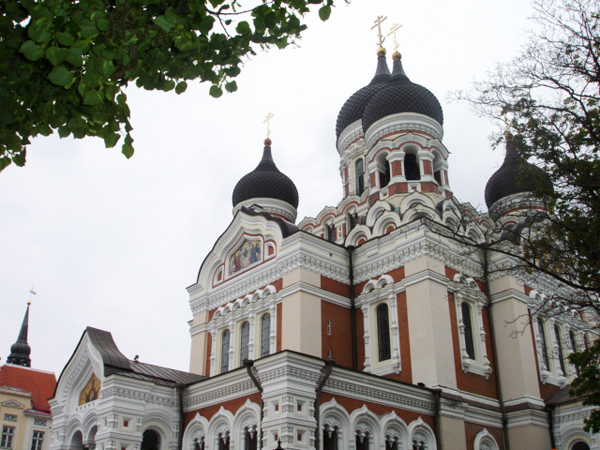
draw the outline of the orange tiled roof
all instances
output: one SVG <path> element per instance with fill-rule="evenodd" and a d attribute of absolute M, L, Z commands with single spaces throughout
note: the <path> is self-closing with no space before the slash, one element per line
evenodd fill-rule
<path fill-rule="evenodd" d="M 56 384 L 56 378 L 54 374 L 49 372 L 45 372 L 30 368 L 11 365 L 5 365 L 0 368 L 0 386 L 4 386 L 22 389 L 32 394 L 32 409 L 50 412 L 50 406 L 47 400 L 54 395 L 54 391 Z"/>

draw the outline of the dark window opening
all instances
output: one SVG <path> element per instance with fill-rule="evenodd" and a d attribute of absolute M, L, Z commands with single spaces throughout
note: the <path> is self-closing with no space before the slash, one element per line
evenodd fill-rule
<path fill-rule="evenodd" d="M 539 317 L 537 321 L 539 336 L 541 340 L 541 344 L 542 360 L 545 370 L 550 370 L 547 342 L 543 321 Z"/>
<path fill-rule="evenodd" d="M 407 180 L 420 180 L 420 170 L 419 165 L 417 159 L 415 155 L 410 153 L 405 155 L 404 162 L 405 175 Z"/>
<path fill-rule="evenodd" d="M 202 436 L 199 438 L 194 438 L 193 450 L 205 450 L 205 438 L 206 437 Z"/>
<path fill-rule="evenodd" d="M 229 330 L 225 330 L 222 335 L 221 346 L 221 373 L 226 373 L 229 369 L 229 354 L 230 338 L 230 334 Z"/>
<path fill-rule="evenodd" d="M 560 367 L 562 371 L 563 375 L 566 375 L 564 359 L 563 343 L 562 334 L 560 329 L 558 325 L 555 325 L 554 328 L 555 337 L 558 349 L 558 355 L 559 359 Z"/>
<path fill-rule="evenodd" d="M 434 171 L 434 178 L 436 182 L 440 185 L 444 184 L 442 182 L 441 170 L 437 170 L 439 171 Z"/>
<path fill-rule="evenodd" d="M 358 159 L 355 164 L 356 182 L 356 193 L 359 197 L 363 193 L 365 189 L 364 176 L 364 163 L 362 159 Z"/>
<path fill-rule="evenodd" d="M 241 335 L 240 350 L 241 348 L 240 357 L 240 366 L 246 360 L 248 359 L 249 355 L 249 338 L 250 334 L 249 327 L 249 322 L 244 322 L 241 327 Z"/>
<path fill-rule="evenodd" d="M 326 225 L 327 231 L 327 240 L 331 242 L 335 242 L 335 226 L 332 224 L 328 225 Z"/>
<path fill-rule="evenodd" d="M 389 435 L 386 435 L 385 440 L 385 450 L 398 450 L 398 437 L 393 437 Z"/>
<path fill-rule="evenodd" d="M 226 433 L 219 433 L 218 436 L 218 450 L 229 450 L 230 446 L 229 431 L 224 432 Z"/>
<path fill-rule="evenodd" d="M 143 432 L 143 437 L 141 449 L 144 450 L 160 450 L 160 438 L 157 432 L 153 430 L 147 430 Z"/>
<path fill-rule="evenodd" d="M 245 427 L 245 441 L 244 450 L 257 450 L 258 436 L 256 426 L 252 426 L 254 427 Z"/>
<path fill-rule="evenodd" d="M 266 313 L 268 314 L 263 315 L 261 321 L 261 357 L 269 355 L 270 351 L 270 314 Z"/>
<path fill-rule="evenodd" d="M 356 450 L 369 450 L 369 433 L 356 430 Z"/>
<path fill-rule="evenodd" d="M 379 361 L 389 360 L 391 357 L 390 334 L 389 327 L 389 320 L 388 307 L 385 303 L 378 306 L 376 310 L 377 324 L 378 349 Z"/>
<path fill-rule="evenodd" d="M 338 450 L 338 446 L 337 427 L 333 427 L 326 424 L 323 429 L 323 450 Z"/>
<path fill-rule="evenodd" d="M 470 359 L 475 359 L 475 353 L 473 332 L 472 321 L 471 308 L 469 304 L 463 302 L 461 305 L 462 316 L 464 329 L 464 333 L 465 345 L 467 353 Z"/>
<path fill-rule="evenodd" d="M 385 187 L 389 184 L 390 178 L 390 167 L 389 163 L 386 158 L 379 163 L 378 165 L 379 179 L 379 184 L 380 188 L 384 188 Z"/>

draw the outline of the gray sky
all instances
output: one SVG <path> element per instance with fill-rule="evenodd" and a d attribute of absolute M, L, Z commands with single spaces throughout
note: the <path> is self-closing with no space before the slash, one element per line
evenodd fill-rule
<path fill-rule="evenodd" d="M 201 263 L 232 218 L 231 194 L 237 181 L 256 166 L 261 157 L 267 112 L 272 112 L 271 133 L 274 161 L 296 184 L 300 197 L 298 223 L 304 216 L 316 216 L 325 205 L 337 205 L 342 193 L 335 142 L 335 120 L 346 98 L 370 81 L 375 71 L 377 39 L 370 28 L 377 14 L 387 16 L 385 31 L 395 22 L 403 25 L 398 35 L 405 70 L 411 80 L 432 90 L 444 107 L 445 144 L 450 152 L 449 181 L 457 197 L 485 211 L 483 191 L 488 178 L 501 165 L 502 150 L 491 151 L 488 138 L 495 125 L 472 114 L 467 105 L 447 103 L 448 92 L 468 88 L 473 79 L 483 78 L 496 62 L 511 60 L 525 41 L 531 6 L 524 0 L 424 0 L 415 3 L 398 0 L 356 0 L 348 6 L 340 2 L 327 23 L 320 22 L 315 11 L 299 47 L 259 53 L 248 62 L 237 79 L 239 91 L 214 100 L 208 96 L 208 85 L 191 85 L 183 95 L 129 89 L 136 153 L 127 161 L 117 148 L 105 149 L 99 139 L 72 140 L 53 137 L 38 139 L 29 147 L 26 168 L 9 167 L 0 174 L 0 244 L 3 252 L 0 258 L 0 363 L 4 363 L 17 336 L 32 286 L 37 292 L 31 308 L 29 334 L 33 366 L 60 374 L 87 325 L 111 331 L 119 348 L 130 359 L 139 353 L 141 361 L 187 370 L 189 363 L 189 336 L 187 322 L 191 318 L 186 287 L 194 283 Z M 392 38 L 383 45 L 392 53 Z"/>

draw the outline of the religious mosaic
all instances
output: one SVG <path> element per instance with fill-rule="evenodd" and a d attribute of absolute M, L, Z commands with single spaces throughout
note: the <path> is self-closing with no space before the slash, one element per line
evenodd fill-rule
<path fill-rule="evenodd" d="M 244 270 L 249 267 L 257 263 L 262 261 L 262 254 L 261 243 L 258 239 L 256 240 L 244 239 L 244 240 L 235 252 L 229 257 L 229 274 L 231 275 Z"/>
<path fill-rule="evenodd" d="M 79 405 L 84 405 L 82 404 L 88 403 L 95 400 L 99 397 L 99 392 L 101 387 L 101 383 L 99 379 L 94 374 L 90 379 L 85 387 L 82 391 L 79 398 Z"/>

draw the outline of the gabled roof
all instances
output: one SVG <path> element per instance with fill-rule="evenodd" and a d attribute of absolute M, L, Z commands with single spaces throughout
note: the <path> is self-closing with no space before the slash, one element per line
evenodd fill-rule
<path fill-rule="evenodd" d="M 168 386 L 187 385 L 205 379 L 206 377 L 195 374 L 155 365 L 130 360 L 119 351 L 110 332 L 91 327 L 87 327 L 77 347 L 79 348 L 86 335 L 93 346 L 101 356 L 104 369 L 104 376 L 116 374 L 128 377 L 152 382 L 158 385 Z M 78 350 L 76 349 L 67 366 L 68 366 Z"/>
<path fill-rule="evenodd" d="M 50 412 L 50 406 L 47 400 L 52 397 L 56 384 L 56 378 L 54 373 L 42 371 L 21 366 L 6 364 L 0 368 L 0 386 L 4 386 L 23 390 L 32 394 L 31 409 Z"/>

